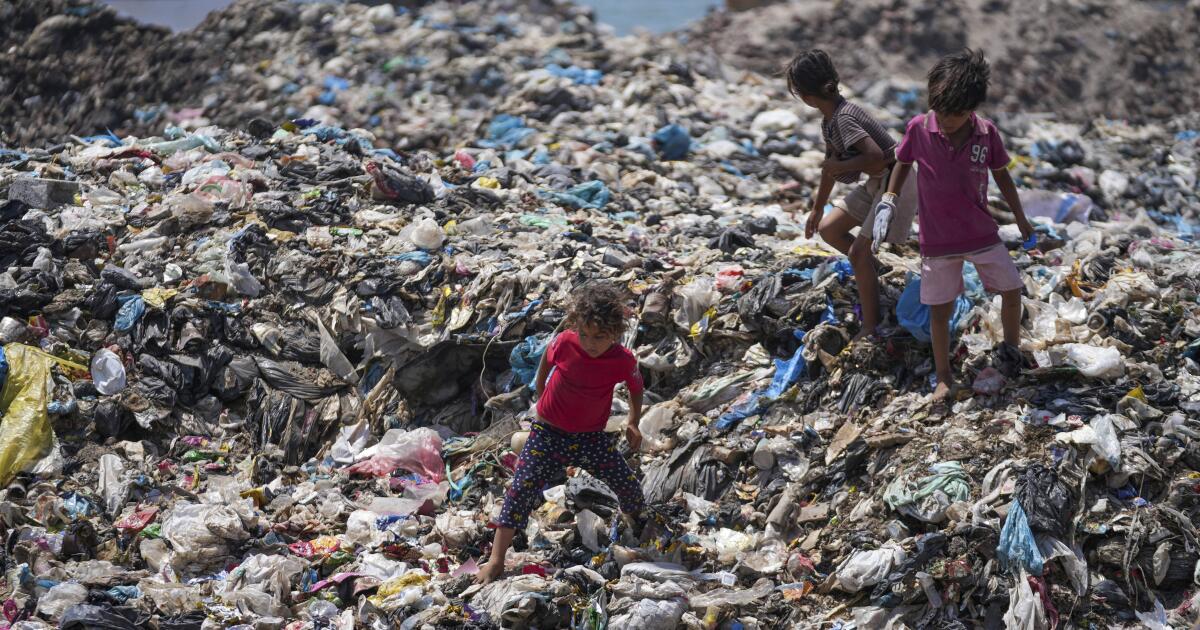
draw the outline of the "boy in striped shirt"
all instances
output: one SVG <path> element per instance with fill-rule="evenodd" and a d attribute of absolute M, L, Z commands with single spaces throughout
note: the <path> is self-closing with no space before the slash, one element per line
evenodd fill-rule
<path fill-rule="evenodd" d="M 911 182 L 899 195 L 893 212 L 882 220 L 880 229 L 875 230 L 876 216 L 875 208 L 886 189 L 888 178 L 895 163 L 895 141 L 881 124 L 859 106 L 842 97 L 838 90 L 839 76 L 826 52 L 817 49 L 801 52 L 788 65 L 786 75 L 789 91 L 806 104 L 822 112 L 822 130 L 826 157 L 822 164 L 821 178 L 806 225 L 806 238 L 819 233 L 824 241 L 849 258 L 854 270 L 862 313 L 860 329 L 855 340 L 874 335 L 879 322 L 878 278 L 874 253 L 881 241 L 902 242 L 907 239 L 916 211 L 916 186 Z M 836 182 L 850 188 L 844 195 L 832 202 L 833 209 L 827 214 L 823 211 Z M 850 230 L 862 226 L 856 236 Z M 860 183 L 863 174 L 867 174 L 867 181 Z"/>

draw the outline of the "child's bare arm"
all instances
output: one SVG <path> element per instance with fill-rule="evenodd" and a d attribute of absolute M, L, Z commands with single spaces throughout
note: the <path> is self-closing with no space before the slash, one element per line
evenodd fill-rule
<path fill-rule="evenodd" d="M 819 226 L 825 204 L 827 203 L 833 187 L 834 182 L 833 175 L 826 169 L 822 169 L 821 177 L 816 194 L 813 199 L 808 219 L 806 223 L 805 234 L 806 238 L 812 239 Z"/>
<path fill-rule="evenodd" d="M 873 139 L 868 136 L 861 139 L 852 146 L 859 151 L 857 156 L 845 160 L 827 159 L 823 164 L 823 170 L 827 170 L 834 176 L 849 172 L 860 172 L 875 173 L 887 166 L 888 161 L 884 153 Z"/>
<path fill-rule="evenodd" d="M 635 392 L 630 390 L 629 396 L 630 410 L 628 420 L 628 424 L 632 426 L 638 426 L 642 412 L 643 401 L 644 395 L 643 391 L 639 390 Z"/>
<path fill-rule="evenodd" d="M 549 349 L 547 345 L 547 350 L 543 352 L 539 364 L 538 370 L 535 379 L 535 391 L 539 397 L 544 390 L 548 376 L 549 368 L 547 359 L 548 349 Z"/>
<path fill-rule="evenodd" d="M 992 172 L 1002 196 L 1014 214 L 1015 221 L 1024 239 L 1028 239 L 1034 231 L 1025 214 L 1017 190 L 1009 172 L 1004 168 L 992 171 Z"/>
<path fill-rule="evenodd" d="M 891 173 L 887 188 L 887 192 L 894 195 L 898 195 L 911 171 L 912 167 L 910 163 L 897 162 Z"/>

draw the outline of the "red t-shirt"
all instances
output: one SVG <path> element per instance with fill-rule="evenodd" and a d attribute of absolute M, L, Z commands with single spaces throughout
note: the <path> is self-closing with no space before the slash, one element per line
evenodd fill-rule
<path fill-rule="evenodd" d="M 546 351 L 545 358 L 551 373 L 537 405 L 538 415 L 559 429 L 573 433 L 603 431 L 610 416 L 614 387 L 623 382 L 627 384 L 632 395 L 643 391 L 643 383 L 636 359 L 630 351 L 617 343 L 599 357 L 593 359 L 581 348 L 575 331 L 567 331 L 558 335 Z"/>

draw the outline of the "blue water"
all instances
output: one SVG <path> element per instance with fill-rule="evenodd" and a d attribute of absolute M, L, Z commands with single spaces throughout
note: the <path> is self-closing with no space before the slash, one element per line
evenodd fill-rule
<path fill-rule="evenodd" d="M 577 0 L 595 9 L 598 20 L 612 26 L 618 34 L 628 34 L 637 27 L 653 32 L 663 32 L 682 27 L 688 23 L 704 16 L 708 8 L 719 4 L 721 0 Z M 209 12 L 228 5 L 232 0 L 102 0 L 115 7 L 120 12 L 147 23 L 158 24 L 177 30 L 185 30 L 198 25 Z"/>

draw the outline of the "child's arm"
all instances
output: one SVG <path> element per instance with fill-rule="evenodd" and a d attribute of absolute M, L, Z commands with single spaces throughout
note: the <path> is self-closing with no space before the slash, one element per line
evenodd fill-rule
<path fill-rule="evenodd" d="M 833 177 L 849 172 L 856 172 L 877 173 L 888 165 L 888 160 L 882 150 L 872 138 L 866 135 L 852 146 L 859 151 L 857 155 L 846 160 L 828 159 L 823 162 L 823 170 L 828 170 Z"/>
<path fill-rule="evenodd" d="M 626 432 L 626 438 L 632 450 L 637 451 L 640 447 L 642 441 L 642 437 L 639 426 L 640 418 L 642 413 L 643 397 L 643 390 L 639 388 L 635 390 L 631 388 L 629 395 L 630 410 L 627 423 Z"/>
<path fill-rule="evenodd" d="M 1009 172 L 1005 167 L 992 171 L 993 176 L 1003 197 L 1015 216 L 1015 222 L 1020 230 L 1023 239 L 1028 240 L 1034 231 L 1025 214 L 1017 190 Z"/>
<path fill-rule="evenodd" d="M 539 399 L 544 390 L 548 376 L 549 368 L 547 357 L 549 353 L 549 346 L 546 350 L 542 353 L 535 379 L 535 394 Z"/>
<path fill-rule="evenodd" d="M 898 161 L 892 170 L 887 189 L 887 193 L 897 197 L 904 184 L 912 169 L 912 164 Z"/>

